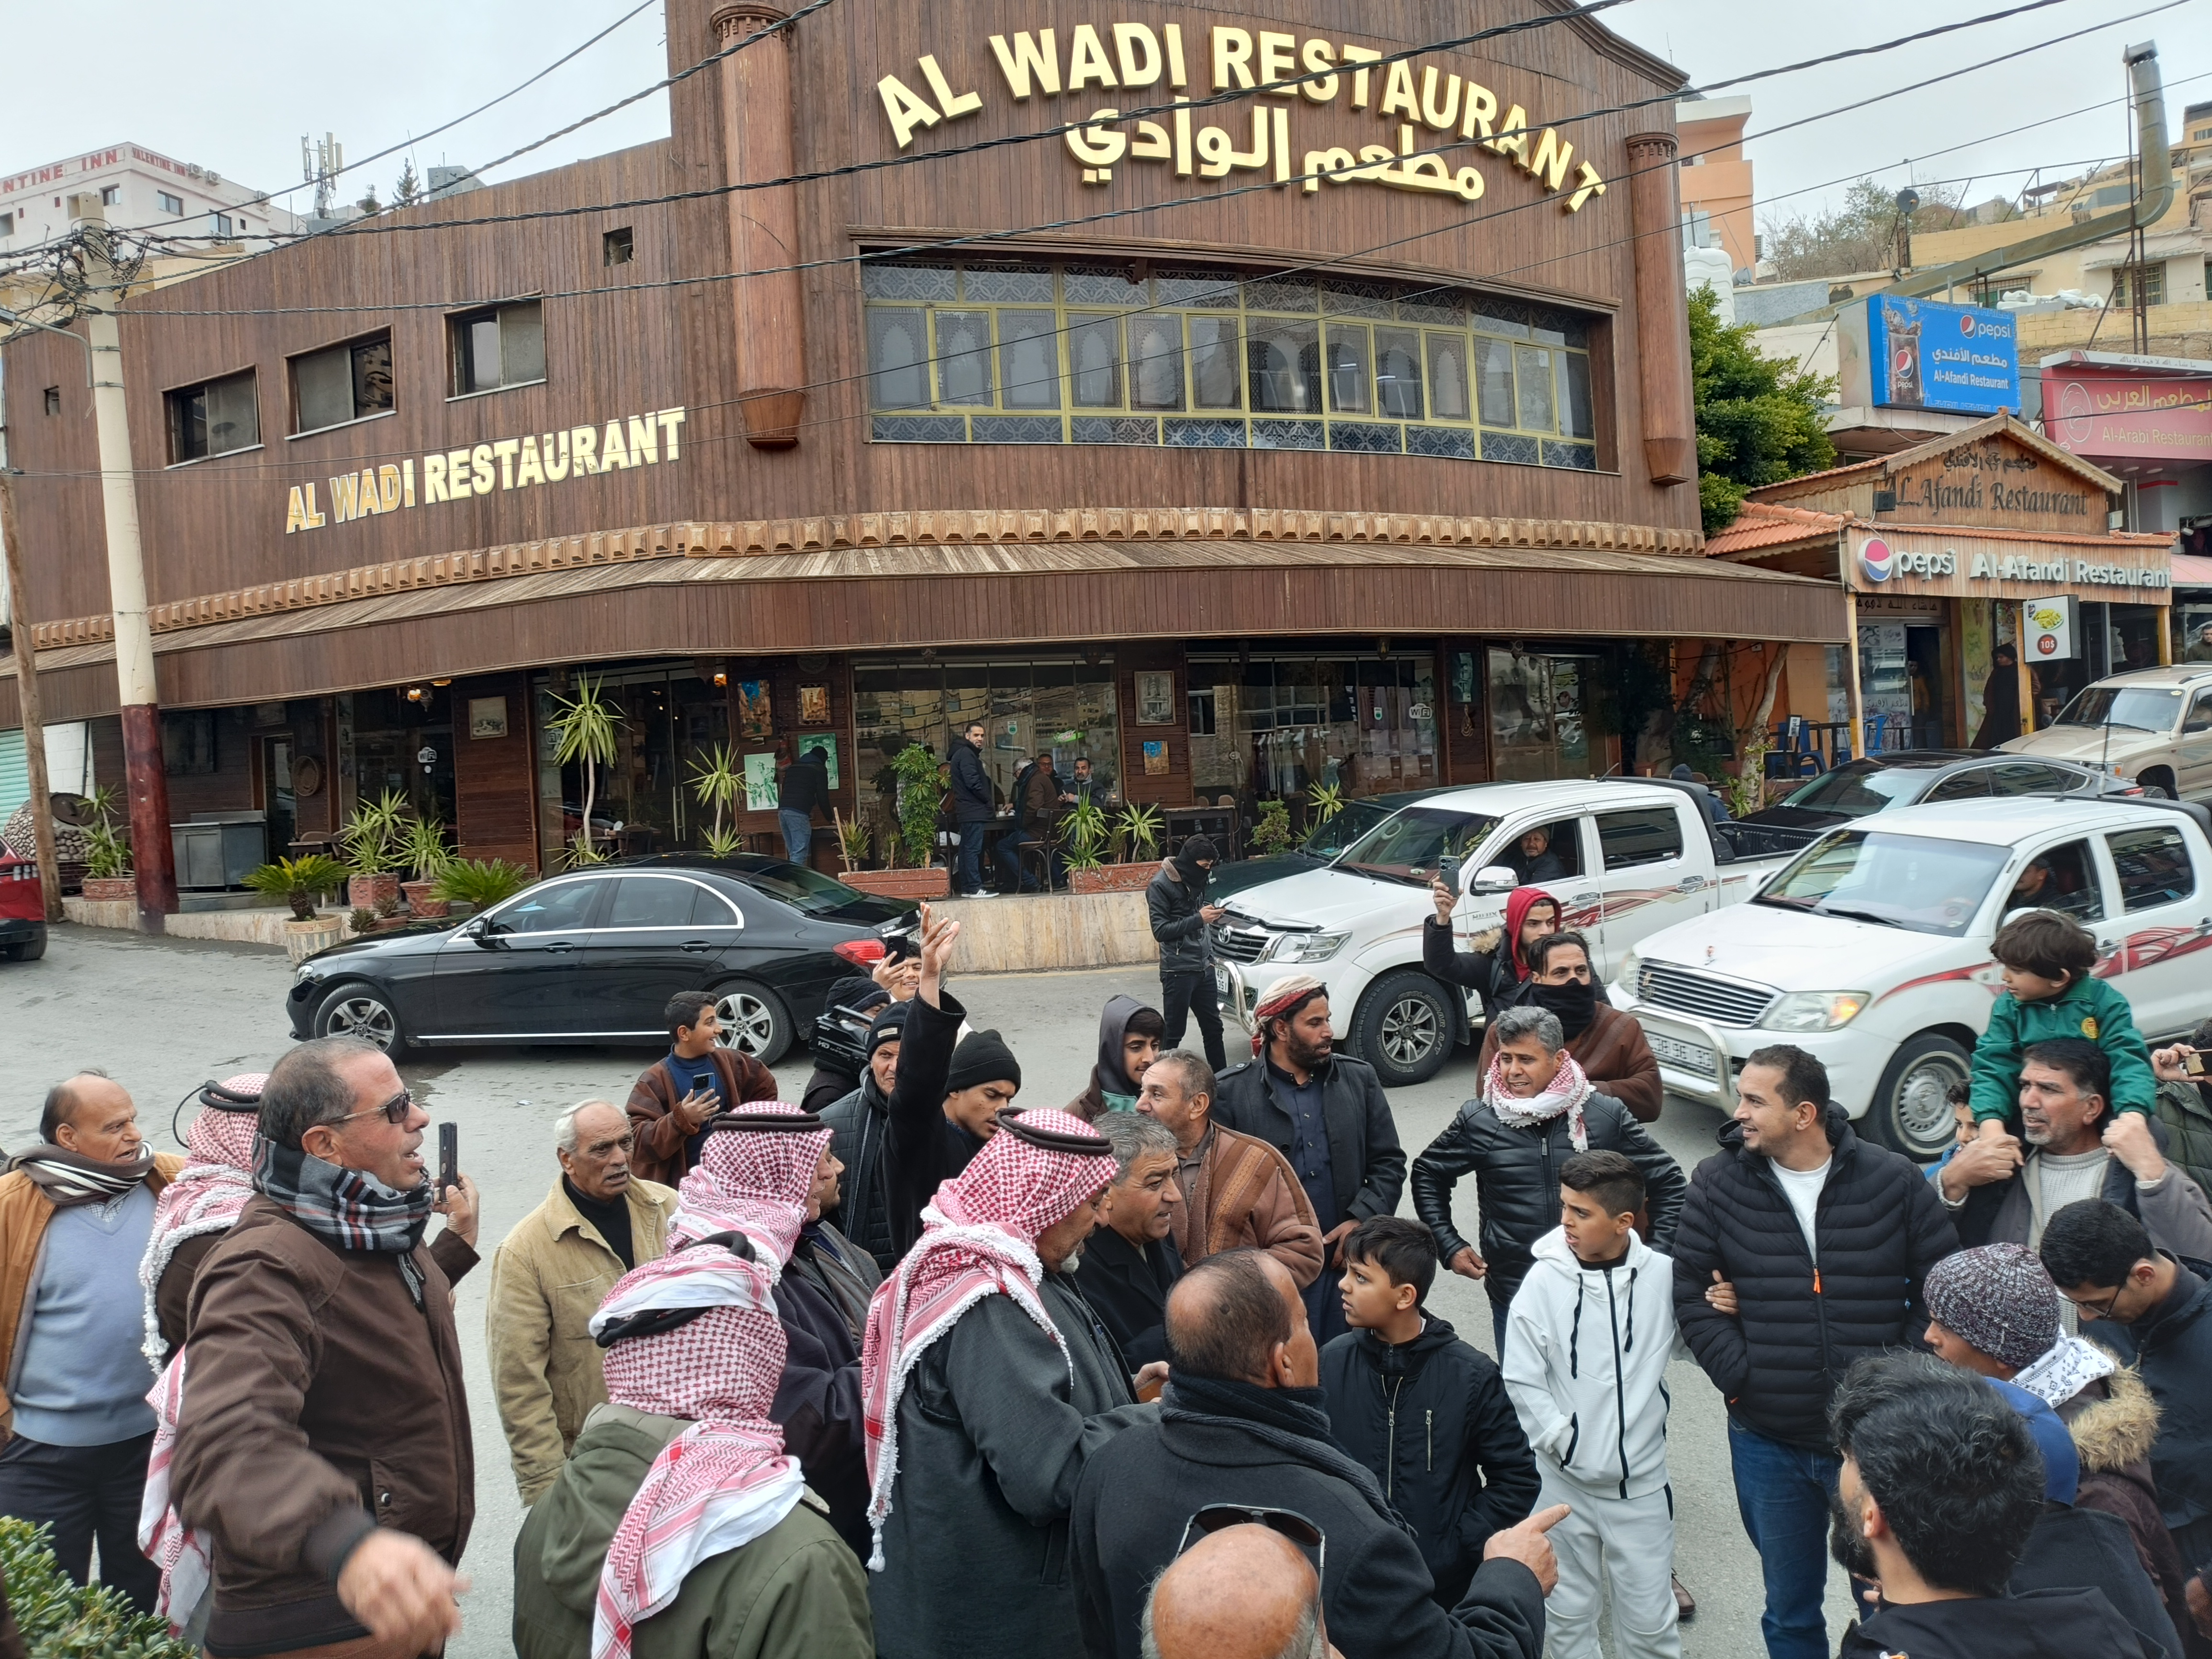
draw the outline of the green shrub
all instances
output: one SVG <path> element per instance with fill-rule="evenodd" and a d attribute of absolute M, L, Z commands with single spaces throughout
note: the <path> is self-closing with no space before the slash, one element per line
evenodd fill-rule
<path fill-rule="evenodd" d="M 79 1588 L 61 1572 L 47 1544 L 48 1528 L 12 1517 L 0 1519 L 0 1577 L 4 1577 L 8 1601 L 32 1659 L 198 1659 L 198 1650 L 169 1637 L 166 1622 L 158 1616 L 136 1613 L 123 1594 L 102 1585 Z"/>
<path fill-rule="evenodd" d="M 466 902 L 480 911 L 515 895 L 532 884 L 533 878 L 526 867 L 506 860 L 455 859 L 436 878 L 432 896 L 449 902 Z"/>
<path fill-rule="evenodd" d="M 317 896 L 337 889 L 351 872 L 343 863 L 323 854 L 308 854 L 297 859 L 281 859 L 247 872 L 241 878 L 244 886 L 270 896 L 283 898 L 290 906 L 295 920 L 313 921 Z"/>

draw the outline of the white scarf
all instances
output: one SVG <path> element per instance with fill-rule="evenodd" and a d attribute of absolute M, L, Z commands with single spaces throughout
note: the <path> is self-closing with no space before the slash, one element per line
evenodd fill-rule
<path fill-rule="evenodd" d="M 2100 1347 L 2077 1336 L 2062 1335 L 2051 1349 L 2012 1378 L 2014 1384 L 2036 1395 L 2055 1409 L 2071 1400 L 2089 1384 L 2115 1371 L 2118 1363 Z"/>
<path fill-rule="evenodd" d="M 1595 1090 L 1573 1055 L 1562 1048 L 1558 1070 L 1546 1089 L 1534 1097 L 1516 1097 L 1506 1091 L 1503 1079 L 1503 1054 L 1495 1056 L 1483 1082 L 1482 1097 L 1501 1122 L 1514 1128 L 1534 1128 L 1567 1113 L 1571 1142 L 1577 1152 L 1587 1151 L 1589 1145 L 1583 1107 Z"/>

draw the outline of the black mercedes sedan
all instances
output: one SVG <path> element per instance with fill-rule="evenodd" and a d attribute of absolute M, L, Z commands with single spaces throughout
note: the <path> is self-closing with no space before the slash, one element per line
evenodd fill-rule
<path fill-rule="evenodd" d="M 830 984 L 854 971 L 854 951 L 840 957 L 838 946 L 904 936 L 916 925 L 913 902 L 875 896 L 779 858 L 668 854 L 555 875 L 465 921 L 425 923 L 335 945 L 301 963 L 287 998 L 295 1038 L 354 1035 L 395 1054 L 407 1048 L 499 1042 L 665 1045 L 663 1007 L 676 992 L 697 989 L 718 993 L 722 1039 L 771 1066 L 811 1030 Z"/>
<path fill-rule="evenodd" d="M 2142 792 L 2131 784 L 2069 762 L 2026 759 L 2000 751 L 1931 749 L 1895 751 L 1850 761 L 1808 780 L 1777 805 L 1718 828 L 1741 857 L 1760 857 L 1800 850 L 1832 828 L 1893 807 L 1989 798 L 2084 793 L 2138 795 Z"/>

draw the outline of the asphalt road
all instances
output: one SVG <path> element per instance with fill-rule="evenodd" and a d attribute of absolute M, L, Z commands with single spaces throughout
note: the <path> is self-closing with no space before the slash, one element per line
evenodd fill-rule
<path fill-rule="evenodd" d="M 173 1151 L 172 1109 L 204 1080 L 266 1067 L 290 1044 L 282 1000 L 290 974 L 283 955 L 260 947 L 161 939 L 58 927 L 42 963 L 0 965 L 0 1146 L 31 1144 L 44 1090 L 54 1079 L 88 1065 L 102 1066 L 132 1091 L 155 1146 Z M 544 1197 L 556 1176 L 550 1122 L 568 1103 L 598 1096 L 620 1102 L 650 1054 L 632 1050 L 502 1047 L 411 1058 L 401 1071 L 434 1118 L 460 1123 L 461 1164 L 483 1191 L 483 1255 Z M 1720 1398 L 1692 1363 L 1674 1364 L 1671 1468 L 1677 1517 L 1677 1571 L 1699 1600 L 1699 1616 L 1682 1631 L 1686 1656 L 1752 1659 L 1759 1655 L 1759 1570 L 1735 1512 Z M 1079 1092 L 1094 1055 L 1097 1009 L 1116 991 L 1153 999 L 1158 981 L 1141 970 L 969 977 L 956 987 L 975 1026 L 998 1028 L 1026 1066 L 1023 1102 L 1059 1105 Z M 511 1547 L 521 1515 L 483 1363 L 481 1328 L 489 1263 L 459 1285 L 458 1316 L 466 1356 L 477 1462 L 477 1516 L 465 1567 L 474 1580 L 453 1659 L 487 1659 L 510 1653 Z M 1465 1051 L 1433 1081 L 1392 1095 L 1401 1142 L 1414 1152 L 1435 1137 L 1474 1086 L 1474 1057 Z M 1697 1103 L 1671 1098 L 1653 1132 L 1686 1167 L 1711 1152 L 1718 1114 Z M 1443 1274 L 1430 1305 L 1485 1352 L 1492 1348 L 1486 1299 L 1475 1284 Z M 796 1098 L 811 1066 L 802 1048 L 776 1068 L 787 1097 Z M 1832 1639 L 1850 1613 L 1838 1573 L 1831 1571 L 1828 1605 Z M 1462 1229 L 1474 1228 L 1471 1183 L 1462 1200 Z"/>

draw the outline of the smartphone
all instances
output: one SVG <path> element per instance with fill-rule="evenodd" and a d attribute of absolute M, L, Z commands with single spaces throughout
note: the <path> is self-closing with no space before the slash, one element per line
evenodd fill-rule
<path fill-rule="evenodd" d="M 447 1190 L 458 1185 L 458 1123 L 446 1121 L 439 1125 L 439 1163 L 437 1182 L 439 1194 L 441 1198 Z"/>
<path fill-rule="evenodd" d="M 1437 872 L 1437 879 L 1455 894 L 1458 892 L 1462 869 L 1462 860 L 1456 855 L 1446 854 L 1440 859 Z"/>

